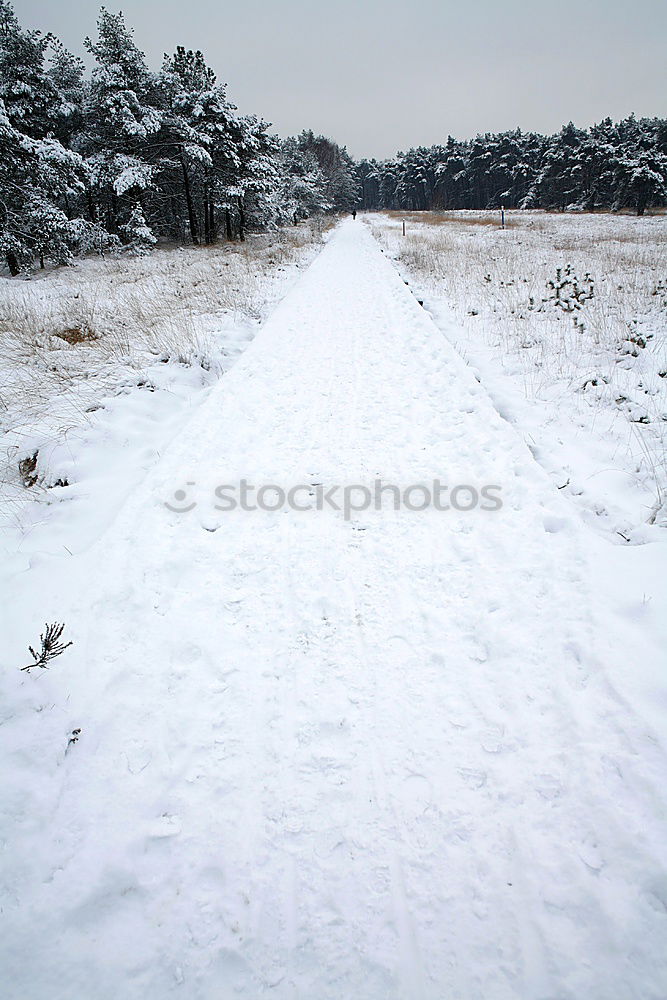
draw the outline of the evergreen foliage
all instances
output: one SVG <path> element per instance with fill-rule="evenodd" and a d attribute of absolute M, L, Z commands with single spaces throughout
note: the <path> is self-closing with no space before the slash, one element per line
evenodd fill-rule
<path fill-rule="evenodd" d="M 365 159 L 355 164 L 344 147 L 309 130 L 283 141 L 270 133 L 266 121 L 239 114 L 200 52 L 178 47 L 157 72 L 150 69 L 122 15 L 100 9 L 97 37 L 84 43 L 95 64 L 87 78 L 83 63 L 51 35 L 21 27 L 8 0 L 0 0 L 0 253 L 13 275 L 45 261 L 66 265 L 79 253 L 118 247 L 145 254 L 161 239 L 207 245 L 221 237 L 243 240 L 247 232 L 299 221 L 315 213 L 373 209 L 487 209 L 501 206 L 583 210 L 631 208 L 639 214 L 667 201 L 667 120 L 628 118 L 615 125 L 609 118 L 585 131 L 570 123 L 551 137 L 516 130 L 459 141 L 449 136 L 444 144 L 411 149 L 383 162 Z"/>
<path fill-rule="evenodd" d="M 615 125 L 609 118 L 587 130 L 577 129 L 571 121 L 552 137 L 517 130 L 495 134 L 478 135 L 470 141 L 458 141 L 450 136 L 444 145 L 412 149 L 387 161 L 363 160 L 358 165 L 363 207 L 414 210 L 450 209 L 489 209 L 507 207 L 558 210 L 632 209 L 642 215 L 647 208 L 664 205 L 667 200 L 667 120 L 638 118 L 633 115 Z"/>

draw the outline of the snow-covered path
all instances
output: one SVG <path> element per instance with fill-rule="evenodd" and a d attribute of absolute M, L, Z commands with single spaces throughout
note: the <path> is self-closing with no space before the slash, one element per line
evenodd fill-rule
<path fill-rule="evenodd" d="M 68 719 L 83 735 L 66 756 L 45 756 L 46 780 L 31 787 L 19 735 L 12 756 L 19 834 L 4 852 L 11 866 L 3 887 L 2 966 L 14 1000 L 147 1000 L 275 997 L 284 1000 L 657 1000 L 667 993 L 664 939 L 667 922 L 663 745 L 610 684 L 607 667 L 620 653 L 590 586 L 580 527 L 530 455 L 359 222 L 342 224 L 242 358 L 198 410 L 92 550 L 75 557 L 48 600 L 50 620 L 67 620 L 77 642 L 46 676 L 20 675 L 26 685 L 49 684 L 48 701 L 66 701 Z M 371 484 L 378 476 L 386 483 L 496 484 L 503 490 L 501 511 L 371 510 L 346 518 L 336 511 L 220 512 L 213 490 L 220 484 Z M 165 507 L 185 485 L 194 510 L 178 514 Z M 52 713 L 50 735 L 62 733 L 63 714 Z M 19 583 L 14 601 L 28 600 Z"/>

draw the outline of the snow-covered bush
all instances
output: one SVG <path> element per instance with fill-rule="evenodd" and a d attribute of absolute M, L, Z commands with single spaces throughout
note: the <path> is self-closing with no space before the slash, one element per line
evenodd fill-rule
<path fill-rule="evenodd" d="M 139 255 L 143 255 L 149 252 L 156 243 L 157 239 L 146 222 L 143 211 L 140 205 L 135 205 L 127 222 L 121 228 L 125 238 L 127 248 Z"/>

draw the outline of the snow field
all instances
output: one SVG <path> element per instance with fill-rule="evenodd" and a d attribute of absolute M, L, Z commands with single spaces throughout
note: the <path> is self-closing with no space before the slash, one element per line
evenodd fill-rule
<path fill-rule="evenodd" d="M 1 750 L 9 764 L 2 837 L 6 843 L 0 963 L 13 1000 L 87 996 L 96 1000 L 255 997 L 379 1000 L 661 998 L 665 993 L 664 742 L 655 725 L 665 698 L 660 674 L 661 608 L 657 582 L 634 570 L 657 567 L 661 543 L 621 548 L 587 527 L 574 503 L 553 482 L 360 222 L 345 221 L 239 359 L 190 416 L 114 512 L 102 534 L 70 553 L 49 548 L 50 525 L 36 524 L 20 546 L 23 563 L 7 591 L 7 656 L 18 665 L 37 619 L 66 621 L 75 644 L 46 672 L 3 671 Z M 431 479 L 503 485 L 501 512 L 367 511 L 348 522 L 337 512 L 220 512 L 213 491 L 222 482 L 372 482 L 377 475 L 402 485 Z M 625 614 L 600 590 L 599 579 L 611 570 L 623 574 Z M 189 482 L 198 505 L 188 513 L 169 511 L 165 502 Z M 76 536 L 84 504 L 59 530 Z M 65 753 L 68 732 L 81 726 L 80 742 Z"/>
<path fill-rule="evenodd" d="M 367 217 L 381 244 L 394 258 L 443 331 L 478 374 L 502 415 L 517 427 L 537 460 L 579 507 L 590 526 L 620 540 L 645 541 L 651 533 L 647 526 L 663 522 L 667 469 L 667 289 L 664 264 L 667 239 L 667 218 L 577 214 L 561 215 L 530 211 L 506 213 L 507 229 L 501 231 L 499 212 L 402 213 Z M 556 269 L 567 286 L 560 293 L 564 306 L 556 302 Z M 574 308 L 573 279 L 583 297 Z M 590 288 L 585 276 L 592 276 L 592 298 L 584 297 Z M 401 237 L 402 220 L 407 219 L 406 238 Z"/>

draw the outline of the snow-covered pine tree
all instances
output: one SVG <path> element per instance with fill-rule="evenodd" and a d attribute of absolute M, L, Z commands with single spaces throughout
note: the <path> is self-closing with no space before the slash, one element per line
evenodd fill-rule
<path fill-rule="evenodd" d="M 397 159 L 392 159 L 384 162 L 380 170 L 379 191 L 379 205 L 376 207 L 391 209 L 400 208 L 396 194 L 400 178 L 399 175 L 399 165 Z"/>
<path fill-rule="evenodd" d="M 435 196 L 437 208 L 450 209 L 458 206 L 460 197 L 461 179 L 465 164 L 463 145 L 450 135 L 444 145 L 439 147 L 439 154 L 435 169 Z"/>
<path fill-rule="evenodd" d="M 361 207 L 364 209 L 369 209 L 379 204 L 380 169 L 376 159 L 367 159 L 363 158 L 356 165 L 357 176 L 361 190 Z"/>
<path fill-rule="evenodd" d="M 278 166 L 280 178 L 277 212 L 280 221 L 290 221 L 295 223 L 316 214 L 330 210 L 331 206 L 326 197 L 326 180 L 313 153 L 300 149 L 295 138 L 288 138 L 281 143 L 278 158 Z"/>
<path fill-rule="evenodd" d="M 643 215 L 647 208 L 665 203 L 667 196 L 667 123 L 658 119 L 638 119 L 632 115 L 617 125 L 617 149 L 614 164 L 614 208 L 632 207 L 638 215 Z"/>
<path fill-rule="evenodd" d="M 135 204 L 127 221 L 122 225 L 121 230 L 126 244 L 135 254 L 144 255 L 152 249 L 157 240 L 151 229 L 147 224 L 141 204 Z"/>
<path fill-rule="evenodd" d="M 46 72 L 44 65 L 47 51 L 53 39 L 50 34 L 44 35 L 40 32 L 21 28 L 10 3 L 5 0 L 0 0 L 0 99 L 4 104 L 6 115 L 11 125 L 23 134 L 35 138 L 41 138 L 52 131 L 60 102 L 56 88 Z"/>
<path fill-rule="evenodd" d="M 178 47 L 173 57 L 165 56 L 158 83 L 163 114 L 162 126 L 159 136 L 159 183 L 167 186 L 170 193 L 172 222 L 182 229 L 185 218 L 192 243 L 213 242 L 217 236 L 219 211 L 229 209 L 226 189 L 232 176 L 235 180 L 241 163 L 237 149 L 239 142 L 239 126 L 223 86 L 217 84 L 215 74 L 207 65 L 202 53 Z"/>
<path fill-rule="evenodd" d="M 84 80 L 84 62 L 67 50 L 58 39 L 52 39 L 49 60 L 50 65 L 47 75 L 58 96 L 58 101 L 52 116 L 52 133 L 66 148 L 76 148 L 84 122 L 84 106 L 86 87 Z"/>
<path fill-rule="evenodd" d="M 535 181 L 534 192 L 535 207 L 554 208 L 564 212 L 566 208 L 578 205 L 581 189 L 578 159 L 581 147 L 586 139 L 586 134 L 570 122 L 549 140 L 540 171 Z"/>
<path fill-rule="evenodd" d="M 84 162 L 79 155 L 64 148 L 57 140 L 50 137 L 37 139 L 24 135 L 12 125 L 1 101 L 0 104 L 0 252 L 4 255 L 11 273 L 18 274 L 20 270 L 29 269 L 36 257 L 43 264 L 46 257 L 56 264 L 69 263 L 78 250 L 84 233 L 77 221 L 69 218 L 64 209 L 69 197 L 83 191 L 86 173 Z"/>
<path fill-rule="evenodd" d="M 86 173 L 84 162 L 77 153 L 66 148 L 57 137 L 63 105 L 56 84 L 45 69 L 45 58 L 49 45 L 57 44 L 51 36 L 21 29 L 9 3 L 0 0 L 0 247 L 12 274 L 29 267 L 37 257 L 43 265 L 45 257 L 56 263 L 68 263 L 76 252 L 81 232 L 80 228 L 72 224 L 73 204 L 83 190 Z"/>
<path fill-rule="evenodd" d="M 361 193 L 359 179 L 356 172 L 355 165 L 346 149 L 323 135 L 315 136 L 312 131 L 305 130 L 297 138 L 298 147 L 303 151 L 313 153 L 326 180 L 326 199 L 334 211 L 349 211 L 359 204 Z"/>
<path fill-rule="evenodd" d="M 137 208 L 144 214 L 142 199 L 151 188 L 155 171 L 155 149 L 153 143 L 160 129 L 162 120 L 161 110 L 157 104 L 158 92 L 155 75 L 148 70 L 143 53 L 137 48 L 121 14 L 112 14 L 102 6 L 98 22 L 98 40 L 94 43 L 89 37 L 85 41 L 86 47 L 96 61 L 86 102 L 85 127 L 85 150 L 91 178 L 89 202 L 93 221 L 102 220 L 109 231 L 127 237 L 130 220 L 137 217 Z"/>
<path fill-rule="evenodd" d="M 236 150 L 237 161 L 235 178 L 226 190 L 226 198 L 235 201 L 238 239 L 244 240 L 248 229 L 265 229 L 275 226 L 279 213 L 280 172 L 278 166 L 279 140 L 268 133 L 268 123 L 253 116 L 246 116 L 237 119 Z"/>

